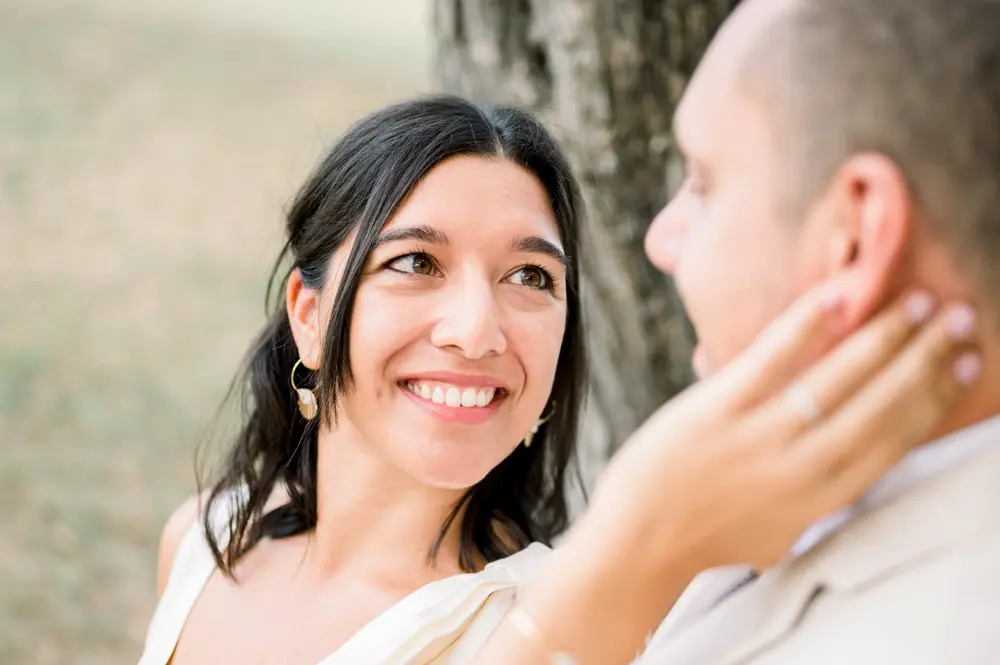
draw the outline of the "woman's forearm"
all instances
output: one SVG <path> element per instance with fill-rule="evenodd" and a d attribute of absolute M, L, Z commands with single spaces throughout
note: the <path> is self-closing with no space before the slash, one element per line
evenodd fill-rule
<path fill-rule="evenodd" d="M 663 565 L 670 558 L 658 553 L 655 559 L 645 556 L 640 538 L 624 536 L 623 529 L 611 534 L 596 521 L 583 518 L 568 535 L 566 541 L 556 550 L 539 578 L 520 593 L 515 612 L 521 616 L 508 616 L 477 658 L 477 665 L 549 665 L 555 652 L 566 652 L 581 665 L 622 665 L 632 662 L 644 646 L 647 638 L 665 616 L 697 571 L 679 557 L 674 565 Z M 517 625 L 526 618 L 537 632 L 534 639 Z"/>

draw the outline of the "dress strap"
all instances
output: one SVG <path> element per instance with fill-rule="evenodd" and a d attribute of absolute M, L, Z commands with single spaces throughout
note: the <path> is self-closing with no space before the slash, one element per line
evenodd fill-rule
<path fill-rule="evenodd" d="M 203 513 L 198 518 L 184 535 L 173 560 L 164 592 L 157 606 L 147 632 L 144 651 L 138 665 L 167 665 L 173 653 L 187 619 L 203 589 L 217 567 L 204 533 Z M 233 503 L 237 498 L 233 490 L 220 496 L 214 506 L 210 523 L 222 547 L 227 544 L 229 534 L 228 523 Z"/>

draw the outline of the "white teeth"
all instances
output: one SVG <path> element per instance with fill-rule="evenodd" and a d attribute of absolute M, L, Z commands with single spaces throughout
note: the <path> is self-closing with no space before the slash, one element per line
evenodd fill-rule
<path fill-rule="evenodd" d="M 450 407 L 475 408 L 481 408 L 490 404 L 496 396 L 497 388 L 489 387 L 480 388 L 472 387 L 461 387 L 448 384 L 420 381 L 406 381 L 405 388 L 416 395 L 438 404 L 444 404 Z"/>
<path fill-rule="evenodd" d="M 474 388 L 467 388 L 462 391 L 461 398 L 461 406 L 466 407 L 471 407 L 476 406 L 478 391 Z"/>
<path fill-rule="evenodd" d="M 496 389 L 488 388 L 478 390 L 476 397 L 476 406 L 483 407 L 491 402 Z"/>

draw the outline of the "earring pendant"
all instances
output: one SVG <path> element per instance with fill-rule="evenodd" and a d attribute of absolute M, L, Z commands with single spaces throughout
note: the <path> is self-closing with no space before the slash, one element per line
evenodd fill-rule
<path fill-rule="evenodd" d="M 318 405 L 314 394 L 310 389 L 302 388 L 297 388 L 298 398 L 298 409 L 300 413 L 306 420 L 314 420 L 318 414 Z"/>
<path fill-rule="evenodd" d="M 553 400 L 552 405 L 552 409 L 549 414 L 550 415 L 540 417 L 531 428 L 527 435 L 522 439 L 522 444 L 525 448 L 529 448 L 532 444 L 534 437 L 538 432 L 542 424 L 546 423 L 554 415 L 555 409 L 555 403 Z"/>
<path fill-rule="evenodd" d="M 308 420 L 312 420 L 316 418 L 319 410 L 317 400 L 313 391 L 307 388 L 300 388 L 295 385 L 295 371 L 302 362 L 300 358 L 293 367 L 291 373 L 291 384 L 298 396 L 298 410 L 303 417 Z"/>

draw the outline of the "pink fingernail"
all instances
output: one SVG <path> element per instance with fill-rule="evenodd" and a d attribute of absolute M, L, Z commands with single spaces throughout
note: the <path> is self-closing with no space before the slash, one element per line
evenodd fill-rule
<path fill-rule="evenodd" d="M 950 312 L 947 327 L 950 337 L 956 340 L 964 340 L 969 338 L 972 334 L 975 328 L 976 319 L 975 312 L 969 306 L 962 306 Z"/>
<path fill-rule="evenodd" d="M 821 307 L 825 310 L 831 311 L 836 309 L 841 303 L 843 299 L 841 290 L 838 285 L 830 284 L 824 286 L 821 296 Z"/>
<path fill-rule="evenodd" d="M 911 295 L 907 300 L 905 306 L 908 317 L 913 323 L 921 323 L 928 319 L 934 308 L 934 300 L 928 293 L 922 292 L 918 292 Z"/>
<path fill-rule="evenodd" d="M 954 368 L 954 373 L 957 380 L 961 385 L 967 386 L 976 380 L 979 376 L 981 372 L 981 360 L 978 354 L 974 353 L 967 353 L 962 355 L 956 360 Z"/>

